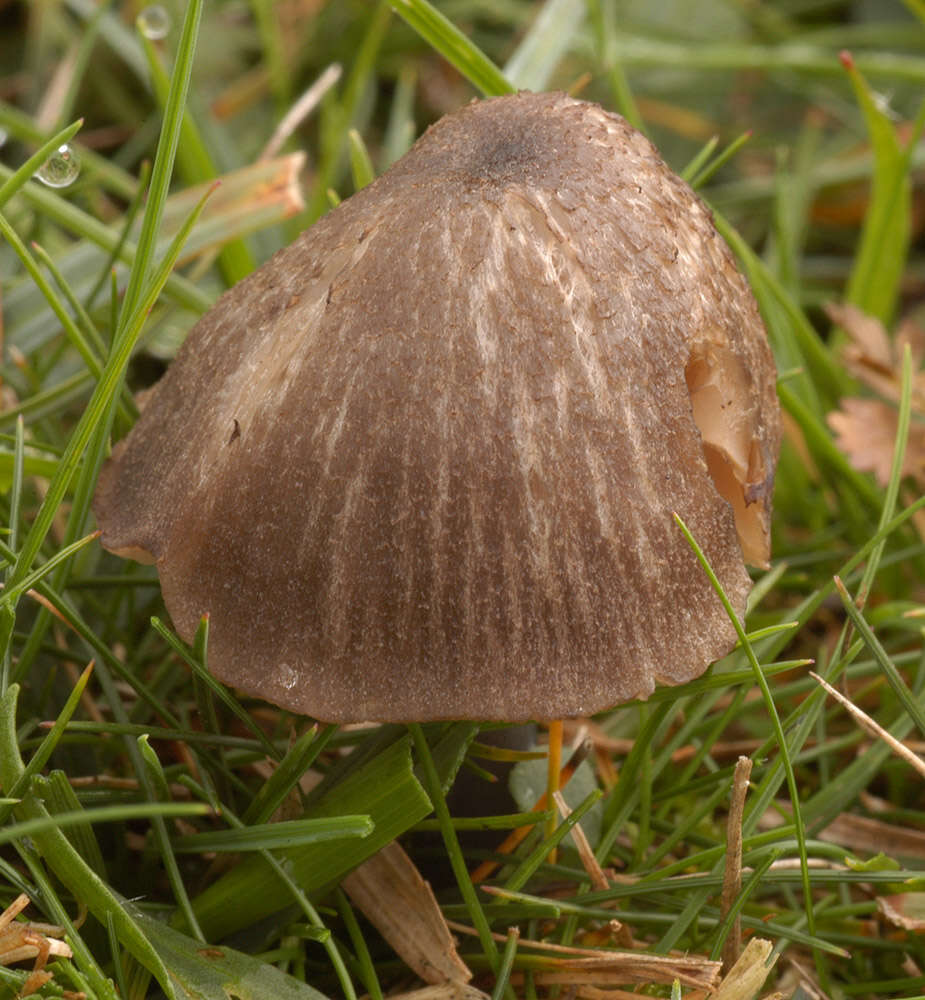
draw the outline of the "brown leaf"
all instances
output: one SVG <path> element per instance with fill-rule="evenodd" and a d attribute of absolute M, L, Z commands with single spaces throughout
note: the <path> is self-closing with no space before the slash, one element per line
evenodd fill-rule
<path fill-rule="evenodd" d="M 925 373 L 920 371 L 925 353 L 925 332 L 916 321 L 909 319 L 903 320 L 892 340 L 880 321 L 864 313 L 855 306 L 830 304 L 825 308 L 829 317 L 846 331 L 852 342 L 843 349 L 843 360 L 849 372 L 886 399 L 898 403 L 901 393 L 902 358 L 906 344 L 910 348 L 913 373 L 912 394 L 913 408 L 920 414 L 925 413 Z"/>
<path fill-rule="evenodd" d="M 847 456 L 854 467 L 860 471 L 873 472 L 878 482 L 883 486 L 888 482 L 891 468 L 898 421 L 897 411 L 892 405 L 878 400 L 847 397 L 842 400 L 842 408 L 829 414 L 827 421 L 836 435 L 837 445 Z M 914 421 L 910 427 L 903 462 L 903 476 L 910 476 L 920 484 L 925 483 L 925 426 Z"/>
<path fill-rule="evenodd" d="M 909 344 L 914 370 L 918 370 L 925 359 L 925 330 L 916 319 L 906 318 L 900 324 L 895 336 L 896 356 L 901 358 L 904 347 Z"/>
<path fill-rule="evenodd" d="M 397 842 L 392 842 L 357 868 L 343 880 L 342 886 L 351 899 L 413 971 L 426 982 L 433 984 L 468 982 L 473 975 L 457 954 L 454 940 L 429 885 L 421 876 L 415 865 Z"/>
<path fill-rule="evenodd" d="M 845 330 L 854 342 L 846 352 L 846 358 L 851 358 L 854 362 L 890 372 L 895 368 L 895 362 L 892 344 L 886 331 L 880 321 L 852 305 L 832 303 L 826 306 L 825 310 L 830 319 Z"/>
<path fill-rule="evenodd" d="M 925 858 L 925 832 L 858 815 L 842 813 L 819 833 L 820 839 L 838 844 L 859 853 L 884 853 L 892 857 L 914 858 L 919 859 Z"/>
<path fill-rule="evenodd" d="M 854 468 L 864 472 L 873 472 L 878 482 L 884 486 L 889 479 L 897 427 L 897 413 L 893 407 L 879 400 L 849 397 L 843 399 L 840 410 L 831 412 L 826 420 L 836 435 L 836 442 L 841 451 L 846 455 Z"/>
<path fill-rule="evenodd" d="M 879 896 L 876 901 L 878 909 L 883 917 L 890 923 L 897 927 L 916 932 L 925 931 L 925 892 L 910 892 L 908 893 L 886 896 Z"/>

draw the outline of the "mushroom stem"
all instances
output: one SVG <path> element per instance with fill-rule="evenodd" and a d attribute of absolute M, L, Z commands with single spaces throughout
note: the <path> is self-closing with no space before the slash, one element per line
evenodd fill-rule
<path fill-rule="evenodd" d="M 561 759 L 562 755 L 563 723 L 561 719 L 548 721 L 547 781 L 546 802 L 551 804 L 555 801 L 554 797 L 560 786 Z M 545 834 L 547 838 L 552 836 L 556 828 L 558 820 L 556 813 L 552 812 L 546 822 Z M 548 859 L 550 863 L 555 863 L 558 853 L 553 848 Z"/>

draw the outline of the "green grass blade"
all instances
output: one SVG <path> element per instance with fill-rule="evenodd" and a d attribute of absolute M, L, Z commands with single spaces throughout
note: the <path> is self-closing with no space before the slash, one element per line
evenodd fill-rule
<path fill-rule="evenodd" d="M 328 744 L 339 728 L 335 725 L 329 725 L 319 734 L 315 725 L 294 743 L 285 756 L 277 765 L 269 779 L 263 783 L 242 817 L 244 824 L 266 823 L 278 807 L 312 765 Z"/>
<path fill-rule="evenodd" d="M 601 799 L 603 795 L 600 789 L 593 789 L 585 798 L 554 830 L 551 836 L 544 838 L 516 868 L 504 882 L 505 889 L 519 890 L 524 886 L 554 849 L 558 846 L 579 822 Z"/>
<path fill-rule="evenodd" d="M 411 827 L 431 810 L 430 802 L 411 768 L 410 737 L 393 743 L 342 781 L 327 780 L 319 788 L 320 797 L 312 800 L 309 817 L 368 814 L 374 824 L 373 834 L 363 839 L 327 842 L 281 851 L 281 860 L 288 875 L 309 898 L 331 889 L 349 871 L 391 840 Z M 272 913 L 289 898 L 279 878 L 259 855 L 247 859 L 220 879 L 194 900 L 194 908 L 201 927 L 211 940 L 219 939 Z"/>
<path fill-rule="evenodd" d="M 188 647 L 178 638 L 155 616 L 151 621 L 152 627 L 196 674 L 199 678 L 211 691 L 238 719 L 264 747 L 265 751 L 272 760 L 278 758 L 278 752 L 257 723 L 232 694 L 209 673 L 206 664 L 202 663 Z"/>
<path fill-rule="evenodd" d="M 509 929 L 504 949 L 502 953 L 500 966 L 490 1000 L 501 1000 L 507 989 L 517 950 L 520 934 L 519 930 L 515 927 Z"/>
<path fill-rule="evenodd" d="M 77 541 L 58 550 L 47 562 L 15 584 L 8 584 L 4 590 L 0 601 L 13 606 L 26 591 L 34 587 L 50 573 L 59 566 L 65 563 L 75 554 L 99 536 L 99 532 L 95 532 Z"/>
<path fill-rule="evenodd" d="M 549 83 L 563 58 L 583 31 L 586 9 L 586 0 L 546 0 L 534 17 L 532 24 L 503 68 L 503 76 L 514 88 L 538 92 L 549 89 Z"/>
<path fill-rule="evenodd" d="M 910 238 L 911 188 L 907 158 L 898 140 L 893 124 L 879 107 L 865 80 L 848 54 L 843 52 L 842 62 L 848 72 L 858 103 L 863 113 L 874 153 L 874 167 L 870 201 L 846 294 L 847 300 L 887 324 L 891 323 L 896 306 Z M 914 144 L 925 120 L 924 104 L 915 133 Z"/>
<path fill-rule="evenodd" d="M 355 129 L 351 128 L 348 132 L 352 176 L 355 192 L 372 182 L 375 178 L 375 171 L 368 151 L 360 133 Z"/>
<path fill-rule="evenodd" d="M 790 757 L 789 746 L 769 686 L 750 642 L 721 584 L 700 547 L 680 516 L 675 514 L 675 519 L 709 579 L 738 635 L 739 640 L 753 670 L 774 730 L 783 767 L 786 773 L 795 833 L 799 848 L 806 917 L 810 935 L 815 937 L 815 924 L 812 893 L 809 871 L 805 832 L 800 807 L 799 789 Z"/>
<path fill-rule="evenodd" d="M 214 180 L 218 172 L 189 109 L 185 108 L 182 113 L 180 141 L 177 147 L 177 161 L 180 172 L 189 185 Z M 219 260 L 226 283 L 231 286 L 252 272 L 256 267 L 256 262 L 246 244 L 241 240 L 233 240 L 221 248 Z M 147 60 L 155 93 L 166 117 L 171 82 L 161 63 L 159 55 L 151 41 L 142 34 L 141 41 Z"/>
<path fill-rule="evenodd" d="M 913 378 L 911 348 L 907 343 L 903 353 L 901 376 L 901 390 L 890 476 L 884 498 L 882 511 L 878 527 L 882 529 L 894 515 L 904 468 L 912 411 L 912 392 Z M 864 571 L 858 593 L 858 606 L 864 606 L 880 564 L 886 543 L 885 537 L 873 550 Z"/>
<path fill-rule="evenodd" d="M 33 778 L 43 770 L 59 742 L 79 703 L 90 677 L 93 666 L 92 662 L 81 674 L 77 682 L 73 687 L 65 703 L 54 724 L 21 772 L 13 783 L 4 785 L 5 794 L 14 801 L 26 794 Z M 0 809 L 0 826 L 6 823 L 12 810 L 12 805 L 2 805 Z"/>
<path fill-rule="evenodd" d="M 13 811 L 18 812 L 22 809 L 27 818 L 8 825 L 0 833 L 0 845 L 14 843 L 27 837 L 38 839 L 67 828 L 97 822 L 114 822 L 162 817 L 191 817 L 205 815 L 207 808 L 198 803 L 140 803 L 98 807 L 57 814 L 52 814 L 42 809 L 30 811 L 28 797 Z M 32 783 L 38 792 L 43 792 L 45 779 L 37 776 Z"/>
<path fill-rule="evenodd" d="M 192 0 L 187 8 L 181 44 L 156 159 L 138 248 L 120 316 L 120 327 L 116 333 L 112 354 L 93 395 L 70 440 L 31 529 L 25 540 L 9 580 L 11 587 L 26 577 L 57 512 L 58 508 L 92 435 L 99 427 L 121 387 L 124 370 L 144 319 L 136 310 L 143 298 L 158 225 L 162 214 L 178 139 L 182 109 L 187 90 L 202 0 Z"/>
<path fill-rule="evenodd" d="M 717 155 L 698 168 L 689 183 L 695 191 L 703 186 L 725 165 L 733 159 L 752 137 L 752 132 L 749 130 L 741 134 L 731 142 Z"/>
<path fill-rule="evenodd" d="M 136 924 L 123 911 L 119 900 L 71 845 L 59 827 L 62 817 L 53 817 L 34 797 L 28 796 L 16 808 L 17 815 L 23 817 L 18 825 L 22 835 L 30 836 L 45 862 L 60 880 L 105 925 L 107 914 L 112 914 L 121 944 L 153 973 L 167 996 L 176 1000 L 166 968 Z M 15 722 L 16 708 L 19 691 L 18 685 L 12 685 L 0 698 L 0 784 L 4 788 L 13 787 L 25 771 L 18 750 Z M 175 815 L 191 815 L 188 807 L 168 806 Z M 82 811 L 74 817 L 74 822 L 85 824 L 90 816 Z M 107 811 L 95 810 L 96 818 L 113 815 Z M 135 808 L 143 811 L 151 808 L 148 803 Z M 125 807 L 117 807 L 124 818 Z M 0 835 L 9 834 L 9 826 Z M 204 810 L 199 806 L 196 811 L 201 814 Z"/>
<path fill-rule="evenodd" d="M 0 209 L 4 206 L 7 202 L 33 178 L 36 172 L 48 158 L 59 146 L 68 142 L 82 127 L 83 119 L 79 119 L 59 132 L 53 137 L 42 144 L 39 149 L 14 171 L 9 171 L 6 178 L 0 186 Z"/>
<path fill-rule="evenodd" d="M 846 612 L 863 640 L 870 650 L 888 682 L 907 713 L 914 722 L 921 734 L 925 735 L 925 713 L 917 697 L 911 692 L 889 656 L 842 582 L 837 576 L 834 582 Z"/>
<path fill-rule="evenodd" d="M 392 0 L 392 7 L 428 44 L 438 52 L 485 96 L 496 96 L 514 92 L 515 88 L 512 84 L 487 56 L 480 50 L 446 17 L 426 0 Z"/>
<path fill-rule="evenodd" d="M 252 825 L 246 828 L 203 832 L 175 838 L 172 843 L 173 849 L 179 853 L 226 852 L 273 850 L 302 847 L 324 841 L 367 837 L 373 832 L 374 824 L 368 815 L 345 815 L 336 817 L 313 818 Z"/>
<path fill-rule="evenodd" d="M 617 51 L 617 40 L 619 35 L 617 5 L 603 0 L 587 0 L 590 23 L 598 62 L 608 82 L 614 107 L 632 126 L 645 134 L 646 129 L 627 79 L 623 64 Z"/>
<path fill-rule="evenodd" d="M 45 803 L 50 813 L 57 815 L 83 811 L 76 794 L 65 773 L 60 770 L 52 770 L 41 788 Z M 84 860 L 104 881 L 109 880 L 103 855 L 89 818 L 86 823 L 72 825 L 66 828 L 66 834 L 72 845 Z"/>
<path fill-rule="evenodd" d="M 763 313 L 778 364 L 783 369 L 799 368 L 805 372 L 802 378 L 791 380 L 787 386 L 796 383 L 799 396 L 815 415 L 821 418 L 851 387 L 852 383 L 840 365 L 836 364 L 805 314 L 780 282 L 728 222 L 719 213 L 714 213 L 715 225 L 743 266 Z"/>
<path fill-rule="evenodd" d="M 318 935 L 317 939 L 322 943 L 335 970 L 346 1000 L 356 1000 L 356 993 L 351 979 L 335 939 L 323 922 L 320 916 L 303 891 L 284 866 L 271 851 L 263 849 L 259 851 L 261 859 L 279 880 L 280 885 L 305 915 L 312 930 Z M 215 803 L 224 817 L 235 830 L 244 830 L 244 823 L 226 806 Z M 191 787 L 195 787 L 193 781 L 187 781 Z M 196 788 L 197 794 L 202 790 Z"/>
<path fill-rule="evenodd" d="M 120 314 L 120 325 L 116 332 L 115 349 L 131 334 L 128 319 L 137 306 L 153 260 L 157 236 L 172 175 L 182 129 L 184 110 L 188 93 L 203 0 L 192 0 L 187 4 L 168 94 L 164 101 L 163 121 L 153 165 L 141 231 Z"/>
<path fill-rule="evenodd" d="M 22 191 L 21 196 L 35 212 L 83 240 L 88 240 L 99 247 L 106 253 L 131 266 L 137 253 L 137 245 L 125 237 L 124 231 L 116 231 L 54 192 L 37 183 L 27 185 Z M 182 275 L 172 274 L 167 282 L 166 291 L 173 302 L 198 314 L 209 308 L 215 298 L 204 292 Z M 0 163 L 0 179 L 12 177 L 12 171 L 7 167 Z M 11 299 L 18 290 L 14 288 L 10 294 Z M 32 294 L 30 289 L 24 294 Z"/>
<path fill-rule="evenodd" d="M 163 815 L 156 815 L 151 818 L 154 844 L 160 856 L 161 863 L 177 904 L 194 936 L 204 943 L 206 940 L 197 924 L 175 855 L 169 832 Z M 145 735 L 139 738 L 137 742 L 139 753 L 145 768 L 144 776 L 139 775 L 145 787 L 147 797 L 161 803 L 170 801 L 169 786 L 158 758 Z"/>
<path fill-rule="evenodd" d="M 496 975 L 500 967 L 500 957 L 487 920 L 468 872 L 450 816 L 444 792 L 426 739 L 420 724 L 415 724 L 409 726 L 425 777 L 426 786 L 441 828 L 449 859 L 460 891 L 466 904 L 471 920 L 477 931 L 484 952 Z"/>
<path fill-rule="evenodd" d="M 679 171 L 679 176 L 690 184 L 693 177 L 695 177 L 699 172 L 710 160 L 719 144 L 719 136 L 712 136 L 698 151 L 682 170 Z"/>
<path fill-rule="evenodd" d="M 313 987 L 252 956 L 226 946 L 204 949 L 201 943 L 137 910 L 131 903 L 124 907 L 147 936 L 151 946 L 169 973 L 173 995 L 179 1000 L 227 1000 L 231 996 L 245 1000 L 327 1000 L 326 996 Z M 347 1000 L 353 1000 L 348 993 Z"/>

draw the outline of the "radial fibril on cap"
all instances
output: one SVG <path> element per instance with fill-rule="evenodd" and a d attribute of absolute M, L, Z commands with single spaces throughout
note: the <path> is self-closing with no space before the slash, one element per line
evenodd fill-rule
<path fill-rule="evenodd" d="M 211 615 L 209 667 L 227 683 L 324 720 L 525 719 L 587 714 L 695 676 L 735 643 L 733 628 L 671 515 L 676 511 L 695 534 L 740 615 L 751 583 L 742 562 L 766 563 L 771 489 L 780 431 L 772 361 L 753 299 L 701 201 L 661 161 L 652 145 L 617 116 L 560 94 L 522 94 L 469 105 L 437 123 L 384 176 L 349 199 L 223 297 L 196 325 L 132 431 L 103 471 L 95 506 L 107 548 L 128 554 L 147 552 L 156 560 L 168 609 L 180 634 L 190 637 L 202 613 Z"/>

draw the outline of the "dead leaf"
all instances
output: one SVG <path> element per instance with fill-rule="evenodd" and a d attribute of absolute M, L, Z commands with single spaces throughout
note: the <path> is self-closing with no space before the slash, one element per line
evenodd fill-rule
<path fill-rule="evenodd" d="M 853 467 L 863 472 L 873 472 L 880 485 L 885 485 L 889 479 L 896 434 L 897 416 L 894 408 L 879 400 L 848 397 L 842 400 L 841 409 L 828 414 L 827 422 L 836 435 L 836 442 L 840 450 L 847 456 Z"/>
<path fill-rule="evenodd" d="M 842 352 L 845 367 L 856 377 L 884 398 L 897 403 L 901 395 L 901 369 L 905 347 L 909 345 L 913 369 L 912 394 L 913 408 L 921 415 L 925 410 L 925 372 L 920 370 L 925 353 L 925 331 L 915 319 L 903 320 L 892 339 L 878 320 L 849 305 L 831 305 L 825 308 L 830 318 L 845 330 L 851 339 Z"/>
<path fill-rule="evenodd" d="M 891 924 L 909 931 L 920 932 L 925 931 L 925 892 L 910 892 L 908 893 L 885 896 L 878 896 L 876 901 L 879 912 Z"/>
<path fill-rule="evenodd" d="M 885 486 L 889 480 L 897 431 L 898 415 L 896 408 L 890 404 L 879 400 L 847 397 L 842 400 L 840 410 L 829 413 L 827 422 L 836 435 L 836 442 L 839 448 L 848 458 L 854 468 L 864 472 L 872 472 L 880 485 Z M 919 483 L 925 482 L 925 427 L 914 422 L 910 427 L 903 464 L 902 474 L 913 478 Z"/>
<path fill-rule="evenodd" d="M 892 339 L 880 321 L 851 305 L 833 304 L 826 307 L 827 314 L 851 339 L 841 352 L 845 368 L 878 395 L 880 399 L 843 398 L 839 410 L 828 413 L 827 422 L 835 433 L 838 446 L 857 470 L 872 473 L 882 486 L 889 482 L 898 424 L 898 407 L 902 389 L 902 359 L 907 346 L 910 351 L 913 372 L 911 397 L 912 419 L 905 451 L 902 474 L 913 479 L 919 487 L 925 486 L 925 374 L 921 367 L 925 354 L 925 331 L 916 320 L 903 320 Z"/>
<path fill-rule="evenodd" d="M 867 817 L 851 814 L 841 814 L 819 833 L 820 839 L 837 844 L 860 854 L 882 852 L 890 856 L 922 860 L 925 856 L 925 832 L 895 825 Z"/>
<path fill-rule="evenodd" d="M 825 308 L 828 317 L 848 334 L 853 342 L 845 352 L 845 356 L 853 365 L 864 366 L 890 374 L 895 370 L 896 363 L 890 338 L 880 321 L 864 312 L 854 305 L 830 303 Z"/>
<path fill-rule="evenodd" d="M 392 842 L 357 868 L 342 881 L 342 886 L 352 900 L 411 969 L 424 981 L 435 985 L 448 982 L 467 983 L 473 975 L 457 954 L 454 939 L 430 887 L 398 842 Z"/>

